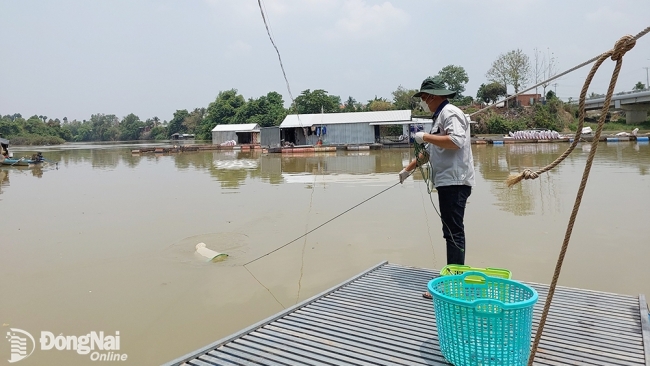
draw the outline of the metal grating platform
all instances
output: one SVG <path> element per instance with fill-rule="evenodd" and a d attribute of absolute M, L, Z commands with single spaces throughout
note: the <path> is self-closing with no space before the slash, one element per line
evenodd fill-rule
<path fill-rule="evenodd" d="M 248 328 L 171 362 L 166 365 L 444 365 L 449 365 L 440 353 L 432 302 L 421 297 L 428 281 L 439 274 L 433 270 L 401 266 L 384 262 L 323 293 Z M 635 365 L 650 366 L 650 322 L 647 305 L 643 294 L 637 297 L 569 288 L 557 288 L 535 361 L 535 365 Z M 547 292 L 548 285 L 530 284 L 539 292 L 540 299 L 536 305 L 533 332 L 534 336 Z"/>

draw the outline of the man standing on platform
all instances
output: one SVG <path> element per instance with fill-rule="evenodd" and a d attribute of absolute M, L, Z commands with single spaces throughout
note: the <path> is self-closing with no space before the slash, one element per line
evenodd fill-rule
<path fill-rule="evenodd" d="M 475 176 L 473 158 L 471 149 L 470 120 L 460 109 L 449 103 L 449 98 L 453 98 L 457 92 L 447 90 L 443 80 L 439 77 L 429 77 L 423 81 L 419 92 L 412 96 L 420 98 L 420 106 L 428 113 L 433 112 L 433 127 L 429 133 L 417 132 L 415 136 L 416 143 L 425 144 L 429 157 L 430 167 L 430 178 L 438 193 L 440 211 L 443 233 L 446 242 L 447 264 L 465 264 L 465 241 L 464 218 L 466 203 L 475 183 Z M 410 175 L 417 165 L 417 159 L 413 159 L 399 174 L 401 184 Z M 430 299 L 431 295 L 426 291 L 423 296 Z"/>

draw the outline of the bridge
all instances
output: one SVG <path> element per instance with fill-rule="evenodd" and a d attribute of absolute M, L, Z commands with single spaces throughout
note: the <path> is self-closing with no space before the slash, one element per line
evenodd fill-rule
<path fill-rule="evenodd" d="M 625 110 L 626 115 L 626 124 L 637 124 L 646 121 L 648 113 L 650 110 L 650 90 L 646 90 L 644 91 L 632 92 L 613 96 L 610 104 L 610 108 Z M 585 109 L 588 110 L 600 109 L 604 106 L 605 98 L 599 98 L 587 99 L 585 102 Z"/>

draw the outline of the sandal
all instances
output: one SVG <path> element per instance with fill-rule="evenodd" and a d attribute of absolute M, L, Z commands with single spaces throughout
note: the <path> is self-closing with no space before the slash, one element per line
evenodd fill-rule
<path fill-rule="evenodd" d="M 427 291 L 426 293 L 425 291 L 422 295 L 423 298 L 431 300 L 432 299 L 432 295 Z"/>

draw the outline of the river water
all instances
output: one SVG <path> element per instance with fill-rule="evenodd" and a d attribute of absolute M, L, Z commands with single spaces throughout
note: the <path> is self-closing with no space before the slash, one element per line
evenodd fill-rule
<path fill-rule="evenodd" d="M 440 222 L 423 181 L 418 174 L 362 204 L 299 240 L 294 239 L 396 183 L 397 173 L 410 158 L 408 149 L 287 155 L 235 151 L 132 155 L 133 144 L 74 144 L 40 149 L 46 158 L 59 164 L 38 169 L 0 168 L 0 321 L 4 330 L 21 329 L 33 335 L 37 348 L 21 365 L 65 364 L 80 365 L 91 363 L 92 353 L 82 354 L 73 350 L 41 349 L 41 331 L 64 336 L 81 336 L 94 331 L 115 336 L 119 331 L 120 349 L 112 352 L 127 355 L 126 364 L 161 364 L 219 339 L 323 291 L 384 260 L 409 266 L 441 268 L 446 262 Z M 573 205 L 590 145 L 579 145 L 562 165 L 538 178 L 507 189 L 504 182 L 509 174 L 546 165 L 563 152 L 569 144 L 473 145 L 477 182 L 466 211 L 467 265 L 509 268 L 515 279 L 549 284 Z M 650 294 L 650 242 L 647 231 L 650 190 L 650 145 L 639 142 L 600 143 L 560 277 L 560 285 L 633 295 Z M 206 262 L 193 252 L 199 242 L 230 257 L 219 263 Z M 9 342 L 0 342 L 0 357 L 9 359 Z M 244 267 L 246 263 L 294 240 L 289 245 Z M 33 150 L 13 149 L 15 156 L 31 155 Z"/>

